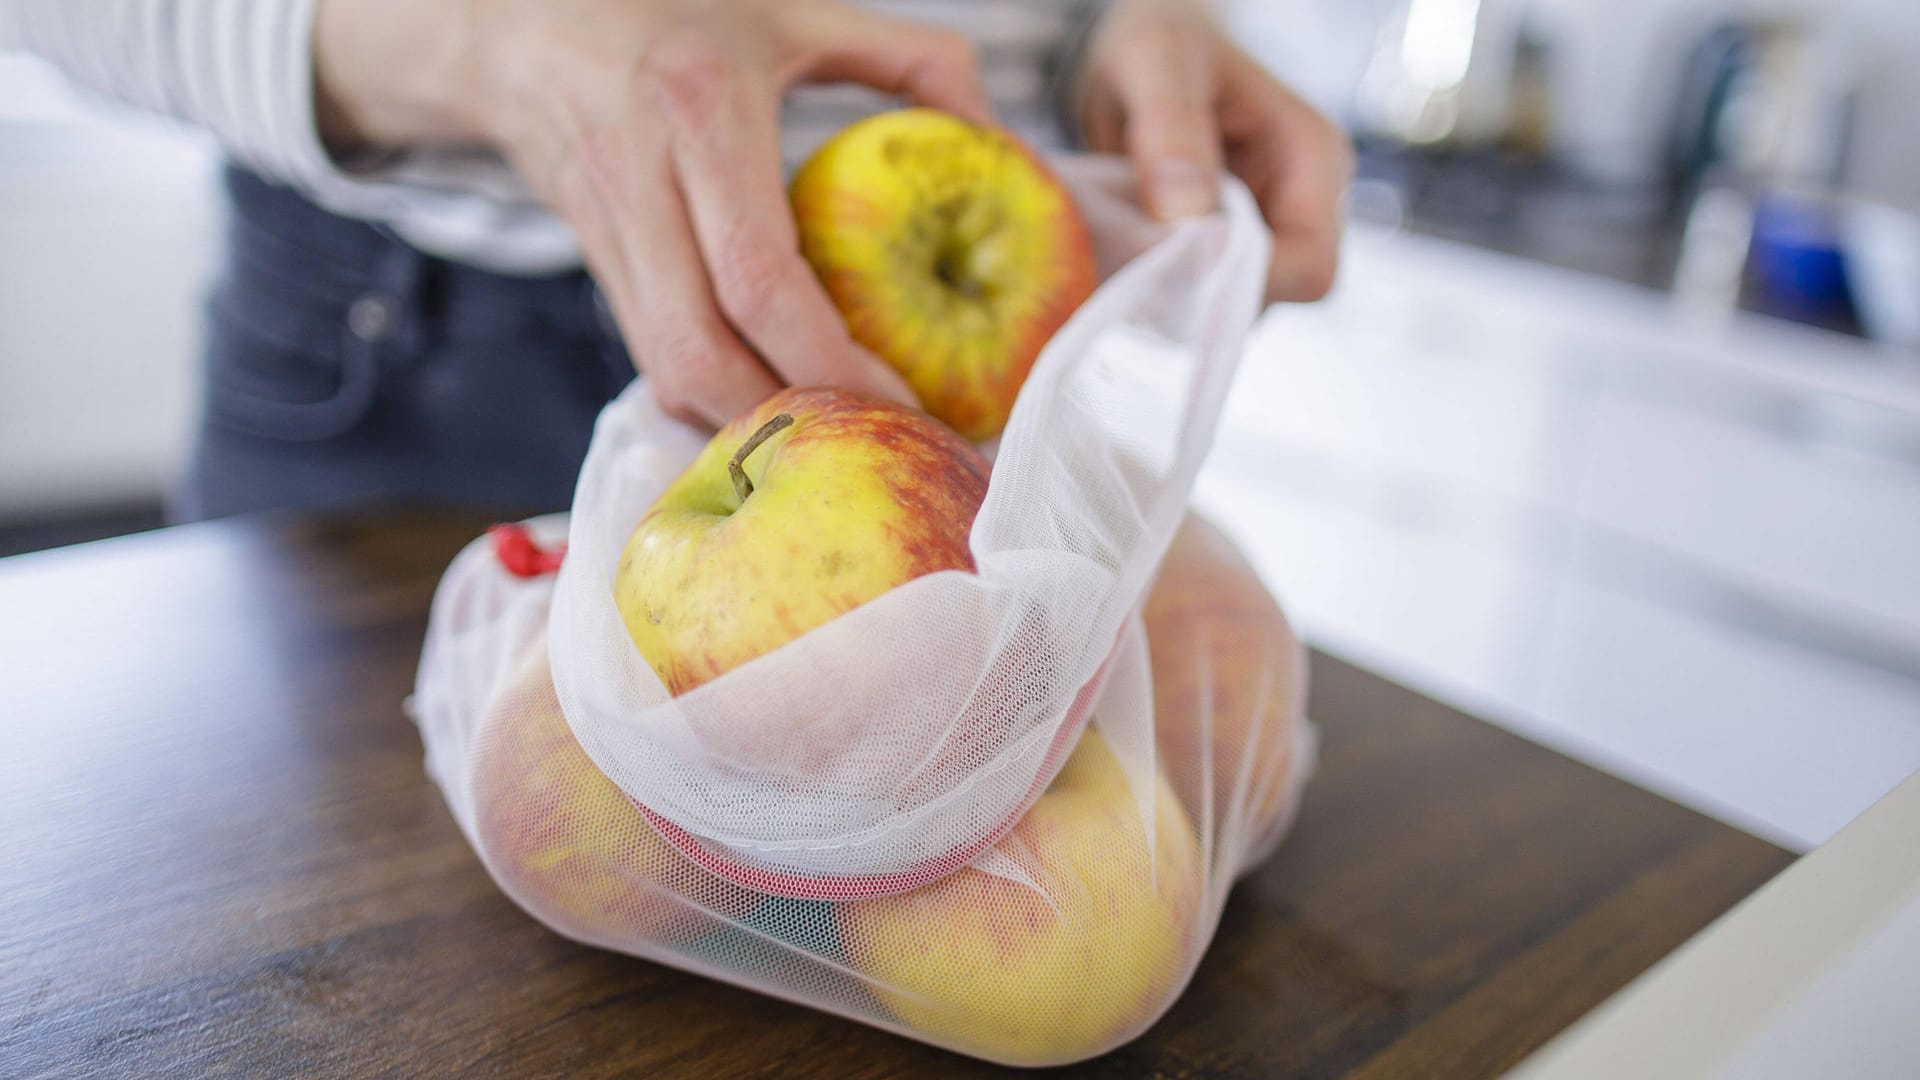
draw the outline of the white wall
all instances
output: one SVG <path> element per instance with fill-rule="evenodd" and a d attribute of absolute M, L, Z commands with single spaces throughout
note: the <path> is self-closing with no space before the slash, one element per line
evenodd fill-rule
<path fill-rule="evenodd" d="M 0 55 L 0 518 L 22 517 L 118 501 L 158 498 L 185 454 L 193 412 L 201 298 L 212 264 L 219 224 L 212 186 L 215 157 L 207 143 L 163 122 L 83 111 L 37 63 Z"/>

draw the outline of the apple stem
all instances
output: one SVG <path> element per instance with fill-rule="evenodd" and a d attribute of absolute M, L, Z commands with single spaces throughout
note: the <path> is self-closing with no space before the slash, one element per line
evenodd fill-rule
<path fill-rule="evenodd" d="M 753 493 L 754 488 L 743 467 L 744 461 L 769 438 L 793 424 L 794 420 L 790 414 L 782 412 L 776 415 L 759 428 L 737 449 L 728 462 L 728 471 L 742 503 Z"/>

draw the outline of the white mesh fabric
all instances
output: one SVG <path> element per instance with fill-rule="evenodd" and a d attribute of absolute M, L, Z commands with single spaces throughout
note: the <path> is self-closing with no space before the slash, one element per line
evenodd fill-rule
<path fill-rule="evenodd" d="M 414 692 L 405 707 L 420 729 L 427 756 L 426 769 L 443 790 L 463 828 L 471 821 L 468 781 L 477 718 L 497 699 L 534 642 L 543 642 L 555 583 L 550 575 L 525 580 L 506 573 L 498 563 L 485 537 L 468 545 L 455 558 L 436 589 Z M 543 545 L 563 543 L 568 527 L 568 517 L 562 513 L 525 522 L 530 538 Z"/>
<path fill-rule="evenodd" d="M 665 842 L 637 807 L 587 756 L 561 711 L 539 615 L 549 581 L 510 578 L 479 541 L 456 559 L 439 588 L 413 702 L 433 774 L 490 873 L 517 903 L 562 935 L 738 984 L 979 1057 L 1016 1065 L 1060 1065 L 1110 1050 L 1145 1030 L 1169 1008 L 1202 957 L 1234 879 L 1278 839 L 1292 819 L 1312 757 L 1314 736 L 1303 716 L 1305 657 L 1279 609 L 1232 543 L 1202 522 L 1181 527 L 1128 634 L 1129 643 L 1068 763 L 1014 828 L 969 866 L 903 894 L 842 900 L 798 899 L 746 889 L 695 865 Z M 1109 720 L 1118 715 L 1146 717 L 1131 734 Z"/>
<path fill-rule="evenodd" d="M 1152 225 L 1133 209 L 1123 165 L 1078 160 L 1061 165 L 1089 221 L 1107 280 L 1045 348 L 1015 404 L 970 541 L 978 573 L 942 572 L 917 579 L 675 699 L 634 649 L 614 602 L 613 580 L 623 543 L 656 496 L 695 456 L 705 437 L 665 417 L 640 383 L 601 416 L 576 493 L 567 557 L 556 587 L 549 632 L 558 702 L 587 756 L 690 856 L 735 881 L 771 891 L 830 898 L 909 890 L 948 873 L 1010 827 L 1064 762 L 1128 617 L 1137 607 L 1185 506 L 1262 295 L 1269 240 L 1251 197 L 1235 182 L 1224 191 L 1224 213 L 1169 229 Z M 1150 703 L 1136 693 L 1106 704 L 1103 721 L 1135 734 L 1130 745 L 1149 746 Z M 1132 761 L 1137 800 L 1151 807 L 1151 765 Z"/>

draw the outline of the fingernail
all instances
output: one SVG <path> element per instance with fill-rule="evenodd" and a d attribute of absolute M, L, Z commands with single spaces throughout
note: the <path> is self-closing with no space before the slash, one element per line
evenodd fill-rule
<path fill-rule="evenodd" d="M 1216 190 L 1212 170 L 1196 162 L 1179 159 L 1166 159 L 1153 164 L 1150 176 L 1150 193 L 1155 214 L 1163 220 L 1174 220 L 1208 214 L 1216 208 Z"/>

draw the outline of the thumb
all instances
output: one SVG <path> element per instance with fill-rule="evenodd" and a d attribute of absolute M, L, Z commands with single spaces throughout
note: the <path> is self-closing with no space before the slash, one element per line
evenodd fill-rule
<path fill-rule="evenodd" d="M 887 93 L 906 97 L 917 104 L 950 112 L 974 123 L 991 123 L 992 113 L 981 77 L 977 50 L 968 36 L 907 20 L 889 17 L 838 3 L 805 6 L 806 18 L 795 20 L 795 30 L 807 59 L 797 77 L 802 81 L 851 81 Z"/>
<path fill-rule="evenodd" d="M 1205 58 L 1168 46 L 1115 70 L 1113 89 L 1124 115 L 1126 150 L 1135 167 L 1148 210 L 1163 221 L 1208 214 L 1217 208 L 1221 153 L 1220 135 L 1212 103 L 1212 80 Z"/>

